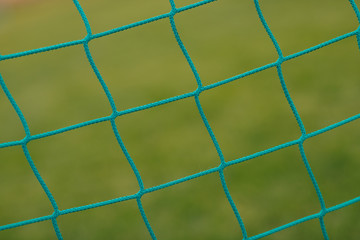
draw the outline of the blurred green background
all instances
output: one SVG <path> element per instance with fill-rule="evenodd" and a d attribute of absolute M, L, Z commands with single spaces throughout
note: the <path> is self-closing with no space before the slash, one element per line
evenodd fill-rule
<path fill-rule="evenodd" d="M 81 46 L 79 45 L 0 62 L 0 73 L 25 116 L 33 135 L 54 130 L 111 114 L 111 109 Z M 30 154 L 58 204 L 61 210 L 133 194 L 139 190 L 136 179 L 117 142 L 108 121 L 34 141 L 28 144 Z M 91 41 L 90 50 L 99 69 L 115 100 L 118 111 L 150 103 L 195 90 L 198 85 L 173 35 L 168 18 L 158 21 Z M 189 98 L 154 108 L 118 117 L 116 121 L 120 134 L 143 179 L 145 187 L 151 187 L 217 166 L 220 160 L 197 110 L 194 99 Z M 223 151 L 226 162 L 299 138 L 301 134 L 284 95 L 275 68 L 269 69 L 202 93 L 200 99 L 206 115 Z M 277 60 L 277 54 L 258 17 L 253 1 L 219 0 L 207 5 L 177 14 L 175 21 L 181 37 L 205 85 L 217 82 Z M 320 205 L 297 148 L 293 146 L 225 169 L 225 178 L 235 203 L 242 217 L 249 237 L 320 211 Z M 358 114 L 360 107 L 360 53 L 355 37 L 351 37 L 283 64 L 283 73 L 291 95 L 308 133 Z M 143 196 L 142 203 L 157 239 L 242 239 L 240 228 L 222 189 L 219 175 L 215 173 Z M 0 54 L 4 55 L 84 38 L 86 34 L 85 27 L 72 1 L 48 0 L 0 1 Z M 272 0 L 260 2 L 263 13 L 285 55 L 292 54 L 357 29 L 359 23 L 348 1 L 305 0 L 301 1 Z M 325 200 L 326 206 L 330 207 L 359 196 L 360 192 L 360 123 L 356 120 L 348 124 L 305 141 L 304 145 L 307 156 Z M 52 214 L 52 207 L 28 165 L 21 147 L 0 148 L 0 226 Z M 150 239 L 134 200 L 81 212 L 61 216 L 57 219 L 64 239 Z M 150 1 L 82 0 L 81 4 L 90 22 L 93 34 L 169 12 L 171 7 L 167 0 Z M 360 202 L 324 216 L 330 239 L 358 239 L 360 235 Z M 0 91 L 0 143 L 22 139 L 25 135 L 21 124 L 4 93 Z M 0 232 L 0 239 L 57 239 L 50 223 L 46 221 Z M 269 240 L 323 239 L 318 220 L 312 220 L 263 238 Z M 198 2 L 195 0 L 176 0 L 178 7 Z"/>

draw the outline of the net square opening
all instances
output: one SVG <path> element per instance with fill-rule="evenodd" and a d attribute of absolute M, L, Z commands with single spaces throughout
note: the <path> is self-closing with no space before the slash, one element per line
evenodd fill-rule
<path fill-rule="evenodd" d="M 161 190 L 144 195 L 142 199 L 143 205 L 150 223 L 158 239 L 171 239 L 175 240 L 192 239 L 242 239 L 240 227 L 222 188 L 218 172 L 208 175 L 172 186 Z"/>
<path fill-rule="evenodd" d="M 133 194 L 139 190 L 138 184 L 136 178 L 118 144 L 109 122 L 104 122 L 61 134 L 35 140 L 29 143 L 29 149 L 34 161 L 58 204 L 61 210 L 107 200 Z"/>
<path fill-rule="evenodd" d="M 320 204 L 318 199 L 316 193 L 301 157 L 300 152 L 297 146 L 292 146 L 239 164 L 231 166 L 225 169 L 225 179 L 227 182 L 229 190 L 243 220 L 249 236 L 253 236 L 315 213 L 320 212 Z"/>
<path fill-rule="evenodd" d="M 276 69 L 269 69 L 250 76 L 204 92 L 201 94 L 200 99 L 207 117 L 222 150 L 226 161 L 232 160 L 249 155 L 286 142 L 294 140 L 300 137 L 300 131 L 282 90 Z"/>
<path fill-rule="evenodd" d="M 13 97 L 18 104 L 27 121 L 32 134 L 36 134 L 58 129 L 111 114 L 111 109 L 104 92 L 99 82 L 91 68 L 82 46 L 74 46 L 53 51 L 0 62 L 0 71 Z"/>
<path fill-rule="evenodd" d="M 205 126 L 202 121 L 193 99 L 186 99 L 150 109 L 122 116 L 116 119 L 120 134 L 134 162 L 138 169 L 146 187 L 158 185 L 217 166 L 220 162 L 218 155 Z"/>
<path fill-rule="evenodd" d="M 16 228 L 0 231 L 0 239 L 13 240 L 25 239 L 30 240 L 53 240 L 57 239 L 51 220 L 47 220 L 49 221 L 45 221 L 23 226 Z"/>
<path fill-rule="evenodd" d="M 359 218 L 360 206 L 360 202 L 358 202 L 346 207 L 327 214 L 324 219 L 325 224 L 330 239 L 339 240 L 343 239 L 354 240 L 358 239 L 360 232 L 360 223 Z"/>
<path fill-rule="evenodd" d="M 201 2 L 205 2 L 202 0 L 174 0 L 174 2 L 176 6 L 176 8 L 179 8 L 188 6 L 192 4 L 200 3 Z"/>
<path fill-rule="evenodd" d="M 360 192 L 359 184 L 360 180 L 360 160 L 360 150 L 358 142 L 360 138 L 360 121 L 356 120 L 340 127 L 306 140 L 304 143 L 304 148 L 324 198 L 327 208 L 359 196 Z"/>
<path fill-rule="evenodd" d="M 134 28 L 106 37 L 94 40 L 90 43 L 90 47 L 97 65 L 114 98 L 115 103 L 117 104 L 118 110 L 122 110 L 150 103 L 178 95 L 190 92 L 196 90 L 196 81 L 187 62 L 178 45 L 172 32 L 169 20 L 166 19 Z"/>
<path fill-rule="evenodd" d="M 121 1 L 115 0 L 103 0 L 99 1 L 89 0 L 79 0 L 80 3 L 88 19 L 92 29 L 93 33 L 97 33 L 120 27 L 137 22 L 145 20 L 149 18 L 155 17 L 162 14 L 168 13 L 171 9 L 170 4 L 168 0 L 159 0 L 155 1 L 141 0 Z"/>
<path fill-rule="evenodd" d="M 10 224 L 38 217 L 40 217 L 52 214 L 53 210 L 49 200 L 35 176 L 20 146 L 16 146 L 0 149 L 0 213 L 0 225 Z M 0 234 L 0 239 L 9 239 L 1 236 L 11 236 L 11 233 L 6 233 L 12 230 L 6 230 L 5 235 Z"/>
<path fill-rule="evenodd" d="M 255 7 L 252 1 L 225 0 L 212 2 L 201 7 L 180 13 L 175 16 L 175 22 L 183 42 L 196 66 L 202 80 L 206 84 L 217 82 L 234 76 L 277 60 L 278 56 L 257 15 Z"/>
<path fill-rule="evenodd" d="M 291 240 L 312 239 L 322 239 L 324 238 L 322 232 L 320 224 L 319 219 L 315 219 L 313 220 L 307 221 L 288 228 L 275 233 L 270 235 L 260 239 L 264 240 Z"/>
<path fill-rule="evenodd" d="M 292 54 L 303 50 L 331 39 L 350 32 L 356 30 L 359 24 L 354 11 L 351 6 L 350 1 L 336 1 L 330 2 L 326 0 L 319 0 L 315 1 L 311 0 L 293 1 L 279 0 L 273 1 L 259 1 L 264 17 L 282 50 L 284 55 Z"/>
<path fill-rule="evenodd" d="M 63 235 L 64 239 L 83 239 L 94 240 L 105 239 L 109 240 L 128 239 L 150 239 L 150 236 L 143 221 L 137 206 L 136 200 L 128 200 L 128 201 L 116 203 L 108 205 L 69 214 L 63 215 L 58 218 L 59 227 Z"/>
<path fill-rule="evenodd" d="M 85 28 L 81 18 L 75 6 L 72 1 L 53 0 L 51 1 L 0 1 L 1 12 L 0 35 L 0 54 L 4 55 L 37 48 L 49 46 L 75 40 L 82 39 L 86 34 Z"/>
<path fill-rule="evenodd" d="M 291 60 L 283 64 L 284 77 L 290 93 L 302 119 L 307 131 L 314 131 L 353 116 L 359 114 L 360 102 L 360 86 L 359 82 L 360 70 L 360 57 L 359 50 L 355 36 L 354 36 L 331 45 L 309 54 Z"/>

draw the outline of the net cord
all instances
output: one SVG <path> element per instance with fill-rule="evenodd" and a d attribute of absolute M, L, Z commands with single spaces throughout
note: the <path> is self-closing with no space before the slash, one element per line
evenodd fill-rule
<path fill-rule="evenodd" d="M 314 137 L 359 119 L 359 114 L 310 133 L 306 133 L 305 127 L 287 88 L 281 66 L 285 62 L 348 38 L 355 36 L 360 50 L 360 26 L 356 30 L 329 40 L 320 44 L 294 54 L 283 56 L 281 49 L 264 17 L 258 0 L 253 1 L 260 20 L 275 48 L 278 55 L 277 61 L 212 84 L 204 86 L 193 62 L 181 39 L 176 26 L 174 18 L 176 14 L 216 1 L 214 0 L 206 0 L 183 7 L 177 9 L 174 0 L 169 0 L 171 7 L 171 12 L 93 35 L 85 13 L 77 0 L 72 0 L 79 13 L 85 26 L 87 34 L 84 39 L 67 42 L 50 46 L 7 55 L 0 55 L 0 61 L 82 44 L 89 63 L 104 91 L 112 110 L 112 115 L 84 122 L 63 128 L 35 135 L 31 135 L 27 122 L 15 100 L 6 85 L 4 80 L 0 74 L 0 86 L 17 114 L 23 126 L 26 136 L 22 140 L 0 143 L 0 149 L 13 146 L 21 146 L 25 156 L 33 172 L 48 198 L 54 210 L 54 214 L 0 226 L 0 231 L 39 222 L 51 220 L 58 240 L 63 240 L 57 221 L 58 216 L 77 212 L 130 200 L 136 200 L 142 218 L 152 239 L 157 239 L 143 208 L 141 199 L 143 195 L 203 176 L 218 172 L 224 192 L 240 226 L 244 240 L 256 240 L 304 222 L 309 220 L 318 219 L 325 240 L 329 240 L 323 217 L 328 213 L 335 211 L 356 203 L 360 202 L 360 196 L 331 207 L 326 207 L 325 202 L 306 156 L 303 144 L 306 139 Z M 27 145 L 30 141 L 55 135 L 105 121 L 110 121 L 116 139 L 135 175 L 140 189 L 138 193 L 101 202 L 63 210 L 59 210 L 56 202 L 45 182 L 42 178 L 33 161 L 28 150 Z M 195 91 L 126 110 L 118 111 L 111 94 L 92 57 L 88 44 L 91 40 L 106 36 L 159 20 L 168 18 L 177 43 L 190 67 L 196 80 L 197 87 Z M 210 169 L 156 186 L 145 189 L 141 176 L 124 143 L 121 138 L 115 122 L 116 118 L 123 115 L 151 108 L 191 97 L 194 99 L 199 113 L 218 154 L 220 161 L 220 166 Z M 283 91 L 301 132 L 301 138 L 234 160 L 225 161 L 222 151 L 203 109 L 199 97 L 202 92 L 231 82 L 270 68 L 276 68 Z M 254 236 L 248 237 L 245 225 L 227 187 L 223 170 L 227 167 L 238 164 L 294 145 L 298 145 L 302 159 L 317 195 L 321 207 L 321 211 Z M 351 5 L 360 24 L 360 12 L 354 0 L 348 0 Z"/>

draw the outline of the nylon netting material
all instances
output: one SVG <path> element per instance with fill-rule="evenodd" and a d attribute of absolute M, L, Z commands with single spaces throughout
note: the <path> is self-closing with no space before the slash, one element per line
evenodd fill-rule
<path fill-rule="evenodd" d="M 19 141 L 7 142 L 0 144 L 0 148 L 15 146 L 21 146 L 29 164 L 33 172 L 43 189 L 52 205 L 54 211 L 52 215 L 45 216 L 28 220 L 0 226 L 1 231 L 43 221 L 51 221 L 58 239 L 63 239 L 56 220 L 58 216 L 77 212 L 129 200 L 136 200 L 142 218 L 152 239 L 156 239 L 156 233 L 152 230 L 151 225 L 142 206 L 141 197 L 146 194 L 172 186 L 186 181 L 212 173 L 218 172 L 223 189 L 243 234 L 243 239 L 259 239 L 303 222 L 315 219 L 319 220 L 324 239 L 329 239 L 324 222 L 324 217 L 327 213 L 335 211 L 360 201 L 360 196 L 329 208 L 325 206 L 324 200 L 314 175 L 307 160 L 303 145 L 305 140 L 331 130 L 360 118 L 359 114 L 311 133 L 306 133 L 302 120 L 287 89 L 282 72 L 282 63 L 291 59 L 301 56 L 352 36 L 356 36 L 360 49 L 360 27 L 354 31 L 332 39 L 292 55 L 283 56 L 281 49 L 265 20 L 258 0 L 253 0 L 260 20 L 277 51 L 278 57 L 277 61 L 207 86 L 203 86 L 199 75 L 194 64 L 181 40 L 173 17 L 178 13 L 210 3 L 216 0 L 205 0 L 177 9 L 174 0 L 170 0 L 171 9 L 169 13 L 164 14 L 97 34 L 92 34 L 90 25 L 84 12 L 77 0 L 72 0 L 86 26 L 87 36 L 83 39 L 18 53 L 0 56 L 0 61 L 76 45 L 83 45 L 87 58 L 107 97 L 112 109 L 112 115 L 100 118 L 41 134 L 31 135 L 27 122 L 0 74 L 0 85 L 21 121 L 26 134 L 25 138 Z M 69 131 L 104 121 L 110 121 L 115 136 L 121 148 L 137 179 L 140 190 L 135 194 L 114 199 L 64 210 L 59 209 L 56 202 L 37 169 L 26 146 L 30 141 Z M 89 41 L 165 18 L 169 19 L 175 38 L 195 77 L 198 86 L 195 91 L 145 105 L 121 111 L 117 111 L 113 98 L 94 62 L 88 46 Z M 140 174 L 136 167 L 121 138 L 115 124 L 115 119 L 121 115 L 143 110 L 191 97 L 195 99 L 198 111 L 220 158 L 220 166 L 210 169 L 153 187 L 149 188 L 144 187 Z M 278 76 L 285 96 L 300 129 L 302 134 L 300 138 L 238 159 L 226 162 L 219 145 L 202 108 L 199 97 L 202 92 L 242 78 L 247 76 L 273 67 L 277 69 Z M 303 162 L 314 187 L 321 207 L 321 211 L 254 236 L 249 237 L 246 231 L 245 225 L 227 187 L 223 172 L 225 168 L 282 149 L 295 145 L 299 148 Z M 351 5 L 360 24 L 360 13 L 354 0 L 348 0 Z"/>

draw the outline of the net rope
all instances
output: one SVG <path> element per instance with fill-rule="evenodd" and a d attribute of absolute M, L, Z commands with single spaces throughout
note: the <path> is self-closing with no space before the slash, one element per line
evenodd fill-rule
<path fill-rule="evenodd" d="M 22 123 L 26 135 L 22 140 L 0 143 L 0 149 L 15 146 L 21 146 L 27 160 L 33 172 L 48 198 L 54 210 L 52 215 L 45 216 L 0 226 L 1 231 L 39 222 L 51 220 L 58 240 L 63 240 L 57 221 L 57 216 L 73 213 L 129 200 L 136 200 L 142 218 L 152 239 L 157 239 L 144 210 L 141 199 L 143 195 L 169 187 L 186 181 L 213 173 L 218 173 L 225 194 L 241 229 L 244 240 L 253 240 L 261 238 L 313 219 L 319 220 L 324 240 L 330 240 L 324 222 L 324 217 L 327 213 L 335 211 L 360 201 L 360 196 L 327 208 L 321 192 L 306 156 L 303 144 L 305 140 L 329 131 L 356 120 L 360 119 L 360 113 L 351 117 L 308 134 L 287 88 L 282 71 L 282 63 L 317 50 L 350 37 L 356 37 L 359 49 L 360 49 L 360 26 L 356 30 L 334 38 L 327 41 L 291 55 L 284 56 L 279 45 L 263 15 L 258 0 L 254 0 L 255 7 L 259 18 L 274 46 L 278 55 L 277 61 L 212 84 L 204 86 L 194 64 L 179 35 L 174 18 L 176 14 L 185 11 L 216 1 L 217 0 L 205 0 L 179 8 L 176 7 L 174 0 L 169 0 L 171 7 L 171 12 L 93 35 L 85 13 L 77 0 L 72 0 L 79 13 L 85 26 L 87 34 L 84 39 L 67 42 L 50 46 L 7 55 L 0 55 L 0 61 L 77 45 L 83 45 L 88 60 L 107 97 L 112 110 L 112 115 L 91 120 L 56 130 L 34 135 L 31 134 L 26 120 L 15 100 L 12 96 L 0 74 L 0 85 Z M 64 210 L 59 209 L 55 200 L 32 160 L 27 145 L 30 141 L 51 136 L 105 121 L 110 121 L 116 139 L 136 177 L 140 190 L 135 194 Z M 197 87 L 195 91 L 176 96 L 148 104 L 120 111 L 117 110 L 114 100 L 92 57 L 88 44 L 92 40 L 166 18 L 169 19 L 174 36 L 196 79 Z M 194 98 L 199 113 L 218 154 L 220 161 L 219 166 L 153 187 L 145 188 L 141 176 L 122 139 L 115 123 L 115 119 L 120 116 L 181 100 L 187 98 Z M 290 141 L 268 149 L 230 161 L 225 161 L 222 151 L 206 117 L 199 99 L 200 94 L 204 91 L 217 87 L 273 67 L 276 68 L 283 92 L 301 131 L 301 137 L 296 140 Z M 252 236 L 248 236 L 245 225 L 227 187 L 224 175 L 224 168 L 237 164 L 292 146 L 298 146 L 302 159 L 317 195 L 321 208 L 320 212 L 301 218 L 265 232 Z M 354 0 L 348 0 L 352 7 L 360 24 L 360 12 Z"/>

